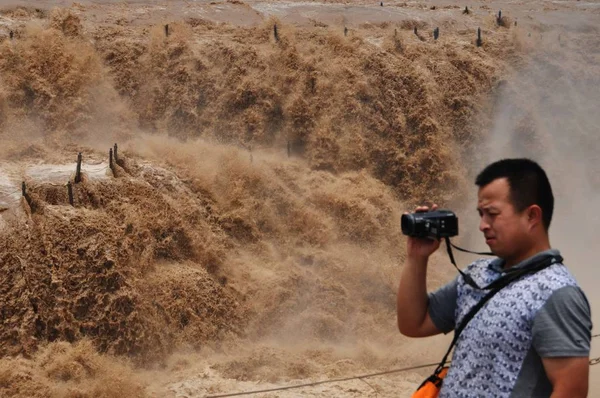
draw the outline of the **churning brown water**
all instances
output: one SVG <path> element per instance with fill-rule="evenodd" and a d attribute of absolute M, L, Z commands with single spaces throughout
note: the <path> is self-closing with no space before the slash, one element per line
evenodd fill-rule
<path fill-rule="evenodd" d="M 592 268 L 598 182 L 597 136 L 600 72 L 598 33 L 600 10 L 595 3 L 532 2 L 475 4 L 463 15 L 464 5 L 449 2 L 369 4 L 362 2 L 229 2 L 35 2 L 0 1 L 0 279 L 2 318 L 0 337 L 0 396 L 21 397 L 198 397 L 356 375 L 438 361 L 448 338 L 414 340 L 401 337 L 395 327 L 395 292 L 405 249 L 398 218 L 415 204 L 431 199 L 460 212 L 464 244 L 481 245 L 472 216 L 472 175 L 483 163 L 503 155 L 528 155 L 540 160 L 550 170 L 559 201 L 553 243 L 564 252 L 595 306 L 597 273 Z M 409 396 L 427 370 L 271 393 L 261 396 Z M 431 273 L 432 289 L 455 275 L 441 252 Z M 82 182 L 74 184 L 77 153 L 83 153 Z M 117 159 L 111 171 L 108 150 L 117 142 Z M 483 47 L 475 46 L 477 26 L 482 28 Z M 72 180 L 73 206 L 69 203 L 67 181 Z M 21 181 L 25 181 L 28 200 L 21 197 Z M 499 25 L 494 15 L 501 7 L 504 17 Z M 440 27 L 440 39 L 433 40 L 433 28 Z"/>

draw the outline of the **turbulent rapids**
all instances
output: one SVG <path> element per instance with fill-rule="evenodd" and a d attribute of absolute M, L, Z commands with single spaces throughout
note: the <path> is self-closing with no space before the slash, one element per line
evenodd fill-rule
<path fill-rule="evenodd" d="M 525 91 L 575 87 L 554 77 L 550 70 L 575 71 L 584 82 L 578 92 L 599 83 L 598 8 L 592 4 L 544 6 L 505 5 L 501 21 L 490 4 L 474 4 L 466 14 L 462 4 L 241 2 L 232 0 L 209 2 L 80 2 L 63 9 L 46 0 L 34 7 L 0 0 L 0 332 L 0 395 L 14 397 L 196 397 L 361 374 L 437 361 L 447 338 L 416 342 L 400 336 L 395 327 L 395 291 L 405 243 L 399 229 L 400 213 L 425 199 L 461 209 L 470 199 L 472 170 L 493 154 L 485 146 L 497 141 L 498 115 L 510 108 L 510 117 L 502 119 L 516 134 L 506 145 L 526 152 L 544 142 L 549 151 L 559 151 L 546 127 L 555 119 L 523 97 Z M 365 383 L 358 380 L 300 389 L 268 396 L 407 396 L 418 384 L 426 370 L 403 373 Z M 576 147 L 587 148 L 597 141 L 586 132 L 594 123 L 566 105 L 579 124 L 568 132 L 581 138 Z M 538 62 L 547 65 L 548 74 L 534 80 L 510 78 Z M 451 268 L 437 268 L 432 288 L 453 276 Z M 82 153 L 81 182 L 76 182 L 77 154 Z M 600 101 L 592 95 L 582 107 L 592 110 Z M 120 148 L 110 164 L 109 150 L 116 142 Z M 558 56 L 567 50 L 576 55 L 564 61 Z M 478 27 L 482 32 L 482 46 L 476 44 Z M 576 24 L 565 23 L 559 16 L 568 15 Z M 590 163 L 599 161 L 588 148 Z"/>

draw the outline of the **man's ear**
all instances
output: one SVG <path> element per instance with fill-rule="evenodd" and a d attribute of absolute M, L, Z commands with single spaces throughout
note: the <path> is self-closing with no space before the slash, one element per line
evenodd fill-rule
<path fill-rule="evenodd" d="M 534 226 L 542 223 L 542 209 L 537 205 L 531 205 L 527 210 L 527 216 L 531 226 Z"/>

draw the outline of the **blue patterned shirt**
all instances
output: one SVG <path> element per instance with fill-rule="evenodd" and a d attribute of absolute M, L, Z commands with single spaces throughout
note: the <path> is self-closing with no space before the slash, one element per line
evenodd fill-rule
<path fill-rule="evenodd" d="M 439 397 L 550 397 L 552 387 L 545 373 L 541 359 L 545 357 L 589 357 L 592 324 L 588 301 L 572 275 L 563 264 L 554 264 L 549 267 L 512 283 L 500 291 L 476 314 L 463 331 L 455 347 L 449 372 L 444 381 Z M 429 313 L 435 325 L 445 333 L 451 332 L 469 311 L 488 292 L 471 288 L 460 275 L 455 280 L 429 295 Z M 507 272 L 528 266 L 540 256 L 550 254 L 559 255 L 558 251 L 550 250 L 538 254 L 505 271 L 501 259 L 486 259 L 475 261 L 466 270 L 479 286 L 484 286 L 499 278 Z"/>

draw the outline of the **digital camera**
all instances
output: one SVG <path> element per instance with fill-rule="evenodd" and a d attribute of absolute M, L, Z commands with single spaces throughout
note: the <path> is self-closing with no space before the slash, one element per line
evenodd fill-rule
<path fill-rule="evenodd" d="M 401 215 L 401 228 L 404 235 L 420 238 L 439 239 L 446 237 L 452 237 L 458 235 L 458 219 L 454 212 L 447 210 L 435 210 L 437 211 L 421 212 Z"/>

